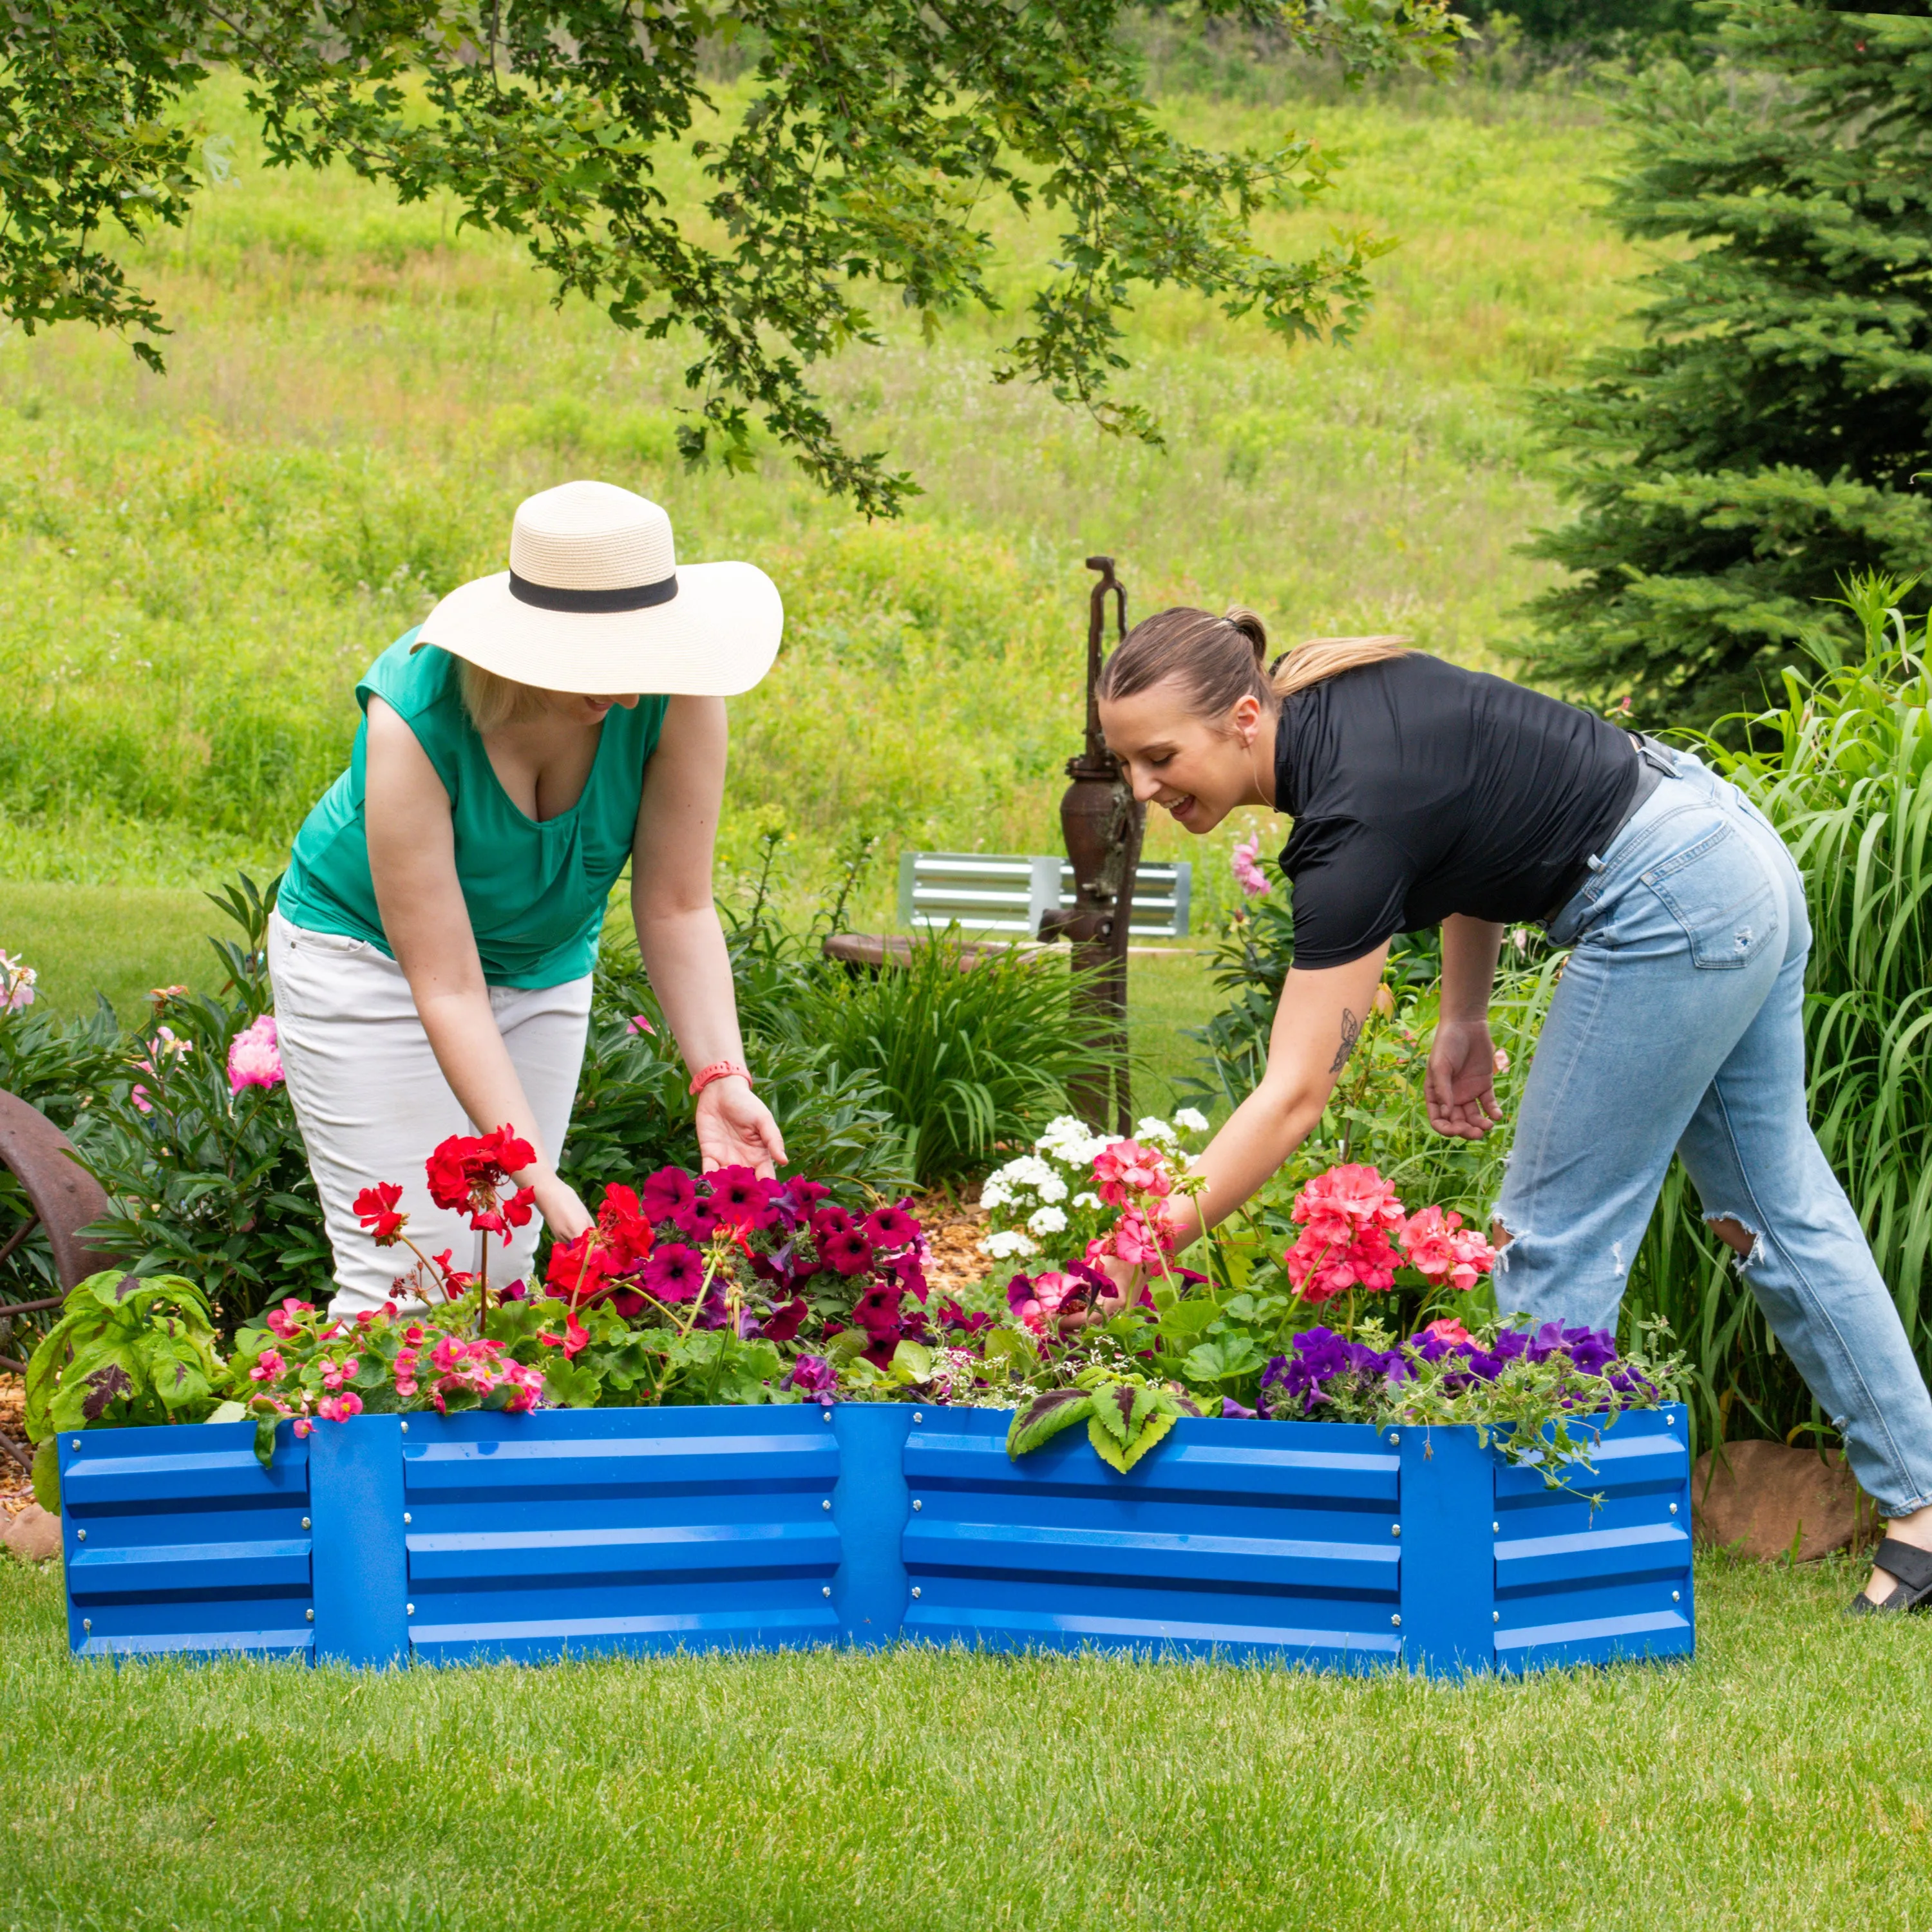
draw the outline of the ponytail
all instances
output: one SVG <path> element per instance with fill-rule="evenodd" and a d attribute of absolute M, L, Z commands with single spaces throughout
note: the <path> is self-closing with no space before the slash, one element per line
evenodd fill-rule
<path fill-rule="evenodd" d="M 1268 665 L 1266 631 L 1262 620 L 1253 611 L 1234 605 L 1221 618 L 1197 608 L 1176 607 L 1155 614 L 1135 626 L 1102 667 L 1097 694 L 1102 701 L 1129 698 L 1171 679 L 1179 683 L 1190 711 L 1219 721 L 1245 695 L 1264 703 L 1278 700 L 1348 670 L 1409 655 L 1406 639 L 1394 634 L 1307 640 Z"/>

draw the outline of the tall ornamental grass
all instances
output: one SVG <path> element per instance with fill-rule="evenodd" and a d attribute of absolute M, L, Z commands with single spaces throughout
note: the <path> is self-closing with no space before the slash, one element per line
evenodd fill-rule
<path fill-rule="evenodd" d="M 1730 749 L 1714 736 L 1700 738 L 1699 754 L 1751 796 L 1781 832 L 1803 872 L 1814 932 L 1806 1013 L 1810 1108 L 1816 1132 L 1862 1222 L 1922 1367 L 1932 1366 L 1932 1316 L 1925 1279 L 1932 1235 L 1932 681 L 1926 633 L 1913 638 L 1897 605 L 1910 585 L 1880 574 L 1853 578 L 1843 601 L 1859 621 L 1863 655 L 1847 662 L 1826 638 L 1813 640 L 1817 672 L 1785 671 L 1784 704 L 1742 722 L 1748 748 Z M 1675 1165 L 1633 1275 L 1628 1311 L 1664 1313 L 1700 1370 L 1700 1428 L 1710 1440 L 1759 1433 L 1796 1442 L 1831 1432 L 1730 1263 L 1730 1251 L 1708 1234 L 1695 1192 Z"/>

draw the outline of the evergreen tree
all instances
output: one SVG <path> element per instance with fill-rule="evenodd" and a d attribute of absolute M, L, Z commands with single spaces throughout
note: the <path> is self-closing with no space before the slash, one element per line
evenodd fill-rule
<path fill-rule="evenodd" d="M 1725 0 L 1720 67 L 1700 74 L 1672 64 L 1638 79 L 1619 111 L 1631 145 L 1608 212 L 1627 237 L 1672 245 L 1673 254 L 1645 278 L 1641 341 L 1594 356 L 1580 386 L 1544 392 L 1535 404 L 1540 429 L 1568 460 L 1564 490 L 1580 514 L 1528 547 L 1577 574 L 1531 604 L 1538 634 L 1520 652 L 1529 674 L 1597 700 L 1629 695 L 1646 722 L 1708 722 L 1737 707 L 1760 707 L 1809 633 L 1850 631 L 1828 602 L 1854 571 L 1876 568 L 1914 578 L 1932 568 L 1932 24 L 1927 0 L 1888 14 L 1849 14 L 1808 0 Z"/>

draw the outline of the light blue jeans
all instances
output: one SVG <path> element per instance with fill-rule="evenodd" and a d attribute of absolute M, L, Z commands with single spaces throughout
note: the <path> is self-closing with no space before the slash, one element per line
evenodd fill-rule
<path fill-rule="evenodd" d="M 1708 1220 L 1735 1220 L 1754 1238 L 1739 1267 L 1780 1341 L 1844 1440 L 1856 1478 L 1888 1518 L 1932 1503 L 1932 1402 L 1856 1216 L 1808 1122 L 1802 1015 L 1810 926 L 1799 874 L 1774 829 L 1738 790 L 1682 752 L 1675 766 L 1612 843 L 1550 928 L 1553 943 L 1574 946 L 1549 1010 L 1522 1099 L 1497 1216 L 1512 1238 L 1495 1270 L 1498 1306 L 1532 1318 L 1613 1328 L 1626 1281 L 1674 1151 L 1682 1158 Z"/>

